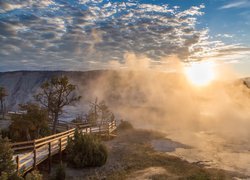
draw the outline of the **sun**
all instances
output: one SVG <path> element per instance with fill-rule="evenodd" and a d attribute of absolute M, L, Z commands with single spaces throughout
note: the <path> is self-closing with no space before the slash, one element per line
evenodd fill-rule
<path fill-rule="evenodd" d="M 193 84 L 197 86 L 205 86 L 212 82 L 215 78 L 216 77 L 215 73 L 215 69 L 214 67 L 215 65 L 213 61 L 201 61 L 199 62 L 194 62 L 185 67 L 184 70 L 186 76 L 189 81 Z"/>

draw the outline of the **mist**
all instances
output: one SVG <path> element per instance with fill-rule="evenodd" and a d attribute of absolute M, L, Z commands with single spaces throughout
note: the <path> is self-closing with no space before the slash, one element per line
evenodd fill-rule
<path fill-rule="evenodd" d="M 190 149 L 178 149 L 173 154 L 191 161 L 204 161 L 212 167 L 218 167 L 229 170 L 239 169 L 249 174 L 250 154 L 249 156 L 250 140 L 250 89 L 240 80 L 235 79 L 236 76 L 228 70 L 216 68 L 219 73 L 217 79 L 206 86 L 200 87 L 195 86 L 188 80 L 183 72 L 184 64 L 175 57 L 165 58 L 166 64 L 162 64 L 157 66 L 151 61 L 145 57 L 132 54 L 126 54 L 124 63 L 119 63 L 115 61 L 110 61 L 114 70 L 107 73 L 91 83 L 87 97 L 83 94 L 84 101 L 92 101 L 97 97 L 99 101 L 104 100 L 115 114 L 117 118 L 129 121 L 137 128 L 156 130 L 166 133 L 166 137 L 180 142 L 190 146 Z"/>

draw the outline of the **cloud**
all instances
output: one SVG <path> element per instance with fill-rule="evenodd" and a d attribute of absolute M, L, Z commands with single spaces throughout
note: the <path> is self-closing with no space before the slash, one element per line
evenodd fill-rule
<path fill-rule="evenodd" d="M 250 7 L 250 1 L 248 0 L 240 0 L 236 1 L 233 1 L 220 7 L 219 9 L 223 9 L 238 8 L 245 8 Z"/>
<path fill-rule="evenodd" d="M 235 36 L 232 34 L 217 34 L 216 37 L 230 38 L 233 38 Z"/>
<path fill-rule="evenodd" d="M 0 12 L 2 13 L 19 9 L 29 9 L 36 8 L 36 9 L 48 7 L 49 6 L 55 4 L 53 0 L 22 0 L 24 1 L 16 0 L 2 0 L 0 3 Z"/>
<path fill-rule="evenodd" d="M 206 57 L 225 53 L 219 52 L 219 47 L 227 46 L 220 41 L 213 41 L 209 38 L 208 29 L 197 29 L 198 18 L 204 14 L 202 11 L 205 5 L 193 6 L 183 11 L 175 7 L 171 7 L 167 4 L 158 5 L 150 3 L 115 2 L 87 0 L 70 2 L 68 1 L 55 1 L 49 0 L 35 1 L 25 0 L 27 1 L 10 0 L 4 2 L 5 6 L 1 6 L 3 12 L 0 17 L 0 38 L 1 42 L 0 47 L 0 61 L 6 64 L 0 68 L 1 71 L 6 70 L 6 67 L 15 68 L 28 68 L 28 66 L 18 66 L 18 63 L 24 60 L 30 59 L 33 63 L 31 68 L 39 69 L 40 65 L 53 69 L 57 67 L 65 70 L 75 68 L 78 70 L 89 69 L 108 68 L 109 62 L 115 60 L 122 64 L 125 60 L 125 54 L 130 53 L 140 56 L 144 56 L 155 62 L 160 62 L 164 58 L 174 55 L 182 61 L 202 60 Z M 232 50 L 227 53 L 234 53 Z"/>

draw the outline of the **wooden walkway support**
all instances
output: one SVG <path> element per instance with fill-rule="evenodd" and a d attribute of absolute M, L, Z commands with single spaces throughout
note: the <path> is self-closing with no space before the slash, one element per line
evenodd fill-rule
<path fill-rule="evenodd" d="M 73 137 L 76 128 L 72 128 L 66 131 L 49 136 L 42 138 L 29 141 L 22 142 L 12 143 L 12 149 L 14 150 L 14 154 L 13 158 L 16 163 L 16 169 L 17 173 L 23 174 L 27 172 L 32 169 L 36 169 L 37 165 L 46 160 L 47 158 L 49 161 L 49 168 L 51 168 L 52 156 L 59 153 L 60 161 L 62 158 L 62 151 L 66 148 L 69 138 Z M 83 134 L 109 135 L 111 133 L 116 129 L 116 123 L 117 122 L 113 121 L 106 125 L 94 126 L 90 127 L 88 126 L 80 128 L 79 131 Z"/>

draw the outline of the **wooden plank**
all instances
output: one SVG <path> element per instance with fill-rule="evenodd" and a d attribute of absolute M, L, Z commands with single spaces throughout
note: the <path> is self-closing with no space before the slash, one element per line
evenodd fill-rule
<path fill-rule="evenodd" d="M 13 146 L 17 146 L 25 144 L 30 144 L 34 143 L 34 140 L 30 141 L 18 142 L 11 143 L 12 148 Z"/>
<path fill-rule="evenodd" d="M 26 154 L 19 157 L 20 162 L 21 161 L 29 156 L 30 156 L 34 153 L 32 152 L 28 152 L 30 153 L 26 153 Z"/>
<path fill-rule="evenodd" d="M 20 150 L 30 149 L 33 148 L 33 145 L 28 145 L 30 146 L 25 146 L 17 147 L 11 148 L 15 151 Z"/>
<path fill-rule="evenodd" d="M 31 159 L 27 159 L 27 160 L 21 163 L 20 162 L 20 166 L 19 164 L 20 168 L 24 166 L 26 167 L 24 168 L 28 168 L 29 167 L 25 166 L 28 162 L 33 161 L 32 157 Z M 31 167 L 33 167 L 32 164 Z"/>

